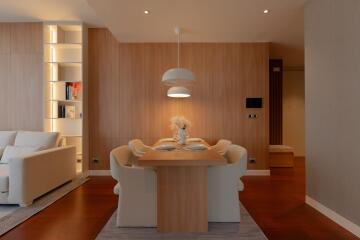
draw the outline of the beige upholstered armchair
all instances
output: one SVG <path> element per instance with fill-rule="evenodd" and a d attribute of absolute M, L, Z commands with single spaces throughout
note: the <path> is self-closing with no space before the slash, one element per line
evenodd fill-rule
<path fill-rule="evenodd" d="M 215 145 L 211 146 L 210 145 L 210 149 L 215 151 L 222 155 L 225 155 L 226 151 L 227 153 L 228 148 L 231 144 L 231 141 L 223 139 L 220 139 Z"/>
<path fill-rule="evenodd" d="M 144 155 L 144 153 L 152 149 L 151 148 L 151 147 L 146 145 L 139 139 L 135 139 L 130 141 L 129 141 L 128 145 L 132 152 L 136 157 L 140 157 Z"/>
<path fill-rule="evenodd" d="M 116 225 L 119 227 L 155 227 L 157 224 L 157 203 L 156 174 L 154 170 L 150 168 L 145 168 L 134 166 L 129 166 L 128 163 L 133 156 L 132 152 L 128 146 L 121 146 L 111 151 L 110 156 L 110 161 L 111 175 L 119 183 L 115 186 L 114 190 L 119 196 Z"/>
<path fill-rule="evenodd" d="M 216 166 L 208 168 L 208 218 L 209 222 L 240 222 L 240 209 L 238 191 L 239 193 L 239 185 L 243 185 L 240 179 L 246 172 L 247 166 L 247 150 L 240 146 L 231 144 L 225 154 L 226 159 L 228 160 L 228 164 L 224 166 Z"/>

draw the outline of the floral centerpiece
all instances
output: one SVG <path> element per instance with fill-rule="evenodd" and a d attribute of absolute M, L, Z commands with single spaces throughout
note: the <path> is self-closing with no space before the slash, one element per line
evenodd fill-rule
<path fill-rule="evenodd" d="M 187 133 L 186 130 L 191 127 L 191 122 L 186 119 L 185 117 L 181 116 L 175 116 L 171 118 L 171 124 L 170 126 L 172 130 L 175 134 L 175 138 L 178 142 L 178 143 L 183 145 L 186 144 Z"/>

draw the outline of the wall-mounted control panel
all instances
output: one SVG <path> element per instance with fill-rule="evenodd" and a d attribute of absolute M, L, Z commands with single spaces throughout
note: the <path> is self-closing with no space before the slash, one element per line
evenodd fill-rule
<path fill-rule="evenodd" d="M 262 98 L 246 98 L 246 108 L 262 108 Z"/>

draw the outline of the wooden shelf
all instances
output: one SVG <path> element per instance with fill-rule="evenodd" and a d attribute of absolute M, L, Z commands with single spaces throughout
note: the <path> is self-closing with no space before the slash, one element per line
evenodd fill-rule
<path fill-rule="evenodd" d="M 80 103 L 83 101 L 81 100 L 62 100 L 54 99 L 50 99 L 46 101 L 55 102 L 63 102 L 76 103 Z"/>
<path fill-rule="evenodd" d="M 69 65 L 67 64 L 82 64 L 82 60 L 81 62 L 53 62 L 45 61 L 45 63 L 56 63 L 65 65 L 65 64 Z"/>
<path fill-rule="evenodd" d="M 59 117 L 49 118 L 50 117 L 44 119 L 55 120 L 61 119 L 70 120 L 80 120 L 83 118 L 57 118 Z"/>
<path fill-rule="evenodd" d="M 57 48 L 76 48 L 80 49 L 82 48 L 82 44 L 78 43 L 45 43 L 46 46 L 49 46 L 47 45 Z"/>
<path fill-rule="evenodd" d="M 84 47 L 83 40 L 83 28 L 82 24 L 52 23 L 44 24 L 43 32 L 44 34 L 44 56 L 43 60 L 44 66 L 44 75 L 45 93 L 44 98 L 45 110 L 44 125 L 45 131 L 58 131 L 64 139 L 64 145 L 75 145 L 77 156 L 88 155 L 83 152 L 85 148 L 83 138 L 83 89 L 83 77 L 87 75 L 84 73 L 83 62 Z M 72 100 L 66 98 L 70 91 L 72 95 L 79 98 Z M 69 118 L 63 117 L 59 118 L 58 116 L 73 116 L 76 118 Z M 66 94 L 67 86 L 70 88 Z M 66 113 L 63 115 L 64 107 Z"/>
<path fill-rule="evenodd" d="M 54 83 L 64 83 L 71 82 L 76 83 L 77 82 L 81 83 L 83 81 L 79 80 L 60 80 L 58 81 L 49 81 L 47 82 Z"/>

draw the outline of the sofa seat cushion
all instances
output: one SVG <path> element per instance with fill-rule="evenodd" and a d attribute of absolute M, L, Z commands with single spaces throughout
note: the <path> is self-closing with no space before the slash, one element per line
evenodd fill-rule
<path fill-rule="evenodd" d="M 37 147 L 29 147 L 11 146 L 7 146 L 5 149 L 0 161 L 0 163 L 5 164 L 7 164 L 11 159 L 16 158 L 22 157 L 28 155 L 35 152 L 39 150 L 39 148 Z"/>
<path fill-rule="evenodd" d="M 17 133 L 16 131 L 0 131 L 0 147 L 4 148 L 8 145 L 14 145 L 15 138 Z"/>
<path fill-rule="evenodd" d="M 9 186 L 9 165 L 7 164 L 0 164 L 0 192 L 8 192 Z"/>
<path fill-rule="evenodd" d="M 58 146 L 59 137 L 59 133 L 57 132 L 41 132 L 23 131 L 19 131 L 16 136 L 14 145 L 17 146 L 36 147 L 41 149 L 39 150 L 43 150 L 53 148 Z"/>

